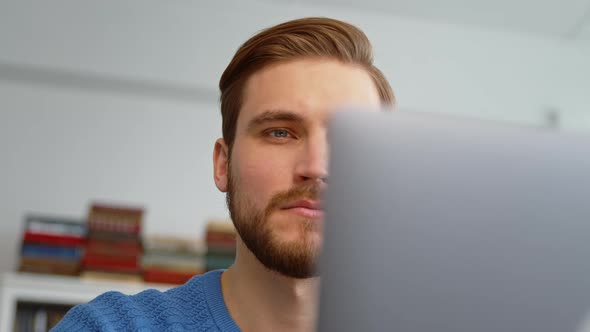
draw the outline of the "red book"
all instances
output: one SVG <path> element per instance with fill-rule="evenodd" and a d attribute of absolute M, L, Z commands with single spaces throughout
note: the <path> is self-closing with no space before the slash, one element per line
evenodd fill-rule
<path fill-rule="evenodd" d="M 206 235 L 206 242 L 228 243 L 232 243 L 235 244 L 236 240 L 236 234 L 217 232 L 207 232 Z"/>
<path fill-rule="evenodd" d="M 138 257 L 128 256 L 110 256 L 90 254 L 87 253 L 84 257 L 82 261 L 84 268 L 92 269 L 97 270 L 104 270 L 126 272 L 136 272 L 140 270 L 140 266 Z"/>
<path fill-rule="evenodd" d="M 111 256 L 132 256 L 136 257 L 142 254 L 143 251 L 140 242 L 118 241 L 109 241 L 103 240 L 89 239 L 86 244 L 86 250 L 87 254 L 93 254 Z"/>
<path fill-rule="evenodd" d="M 24 235 L 24 242 L 42 244 L 62 246 L 81 246 L 84 242 L 85 238 L 80 236 L 64 235 L 60 235 L 27 231 Z"/>
<path fill-rule="evenodd" d="M 186 283 L 190 279 L 197 274 L 194 273 L 180 272 L 168 270 L 163 270 L 155 268 L 150 268 L 144 271 L 144 280 L 147 282 L 161 283 L 182 284 Z"/>

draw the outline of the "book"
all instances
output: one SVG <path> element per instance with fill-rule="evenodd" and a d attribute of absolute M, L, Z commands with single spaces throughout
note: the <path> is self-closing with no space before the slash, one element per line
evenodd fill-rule
<path fill-rule="evenodd" d="M 168 252 L 190 254 L 204 254 L 206 248 L 204 243 L 197 239 L 192 239 L 182 238 L 175 236 L 151 235 L 153 236 L 146 237 L 143 242 L 146 252 Z"/>
<path fill-rule="evenodd" d="M 85 223 L 81 220 L 69 218 L 54 217 L 38 215 L 25 215 L 24 231 L 39 234 L 43 234 L 63 236 L 85 237 L 87 230 Z"/>
<path fill-rule="evenodd" d="M 23 237 L 23 241 L 27 243 L 36 244 L 44 244 L 56 246 L 79 246 L 83 245 L 85 241 L 85 237 L 77 235 L 60 234 L 52 233 L 40 233 L 36 231 L 26 231 Z"/>
<path fill-rule="evenodd" d="M 205 260 L 203 256 L 187 257 L 176 257 L 169 255 L 165 256 L 148 254 L 141 257 L 141 263 L 142 267 L 158 266 L 167 267 L 171 267 L 191 269 L 198 269 L 202 268 L 206 265 Z"/>
<path fill-rule="evenodd" d="M 28 332 L 33 331 L 33 327 L 34 311 L 29 308 L 25 308 L 18 310 L 17 307 L 16 318 L 14 322 L 13 331 L 18 332 Z"/>
<path fill-rule="evenodd" d="M 234 255 L 235 255 L 236 250 L 236 246 L 234 245 L 230 246 L 226 245 L 222 246 L 215 244 L 216 245 L 212 245 L 208 246 L 207 253 L 209 254 L 213 253 L 213 254 Z"/>
<path fill-rule="evenodd" d="M 119 233 L 136 234 L 140 233 L 143 214 L 143 209 L 130 207 L 109 205 L 97 204 L 96 203 L 91 205 L 91 207 L 87 222 L 89 229 L 93 230 Z"/>
<path fill-rule="evenodd" d="M 39 308 L 34 312 L 33 323 L 33 331 L 36 332 L 46 332 L 47 330 L 48 318 L 48 314 L 45 308 Z"/>
<path fill-rule="evenodd" d="M 79 247 L 71 247 L 40 244 L 28 243 L 22 243 L 21 252 L 21 257 L 38 258 L 50 258 L 55 259 L 68 260 L 79 261 L 82 254 L 82 249 Z"/>
<path fill-rule="evenodd" d="M 187 273 L 192 274 L 196 274 L 206 270 L 205 264 L 201 265 L 184 266 L 180 265 L 153 264 L 143 266 L 143 272 L 150 270 L 167 271 Z"/>
<path fill-rule="evenodd" d="M 231 220 L 211 220 L 207 223 L 206 228 L 206 233 L 211 232 L 227 233 L 231 234 L 235 234 L 236 232 L 235 228 Z"/>
<path fill-rule="evenodd" d="M 140 256 L 143 251 L 140 241 L 122 241 L 110 239 L 111 240 L 90 238 L 86 244 L 86 254 L 98 255 L 113 256 Z"/>
<path fill-rule="evenodd" d="M 206 259 L 207 271 L 215 270 L 220 269 L 226 269 L 230 267 L 234 262 L 235 261 L 235 257 L 231 256 L 215 255 L 210 255 L 208 254 Z"/>
<path fill-rule="evenodd" d="M 122 272 L 135 273 L 140 271 L 139 257 L 135 256 L 109 256 L 88 254 L 83 257 L 82 263 L 85 269 L 98 270 L 118 272 Z"/>
<path fill-rule="evenodd" d="M 144 271 L 144 280 L 147 282 L 159 283 L 182 284 L 186 283 L 189 280 L 196 275 L 204 273 L 204 270 L 200 270 L 191 272 L 180 271 L 161 269 L 155 268 L 151 268 Z"/>
<path fill-rule="evenodd" d="M 80 265 L 79 261 L 74 261 L 57 259 L 41 258 L 21 257 L 19 264 L 19 271 L 24 272 L 41 273 L 45 273 L 63 275 L 68 275 L 75 276 L 79 274 L 80 269 Z"/>
<path fill-rule="evenodd" d="M 209 243 L 218 243 L 223 244 L 234 245 L 235 247 L 236 239 L 236 234 L 234 233 L 223 232 L 213 231 L 208 231 L 206 234 L 206 242 Z"/>
<path fill-rule="evenodd" d="M 104 231 L 89 229 L 87 238 L 90 239 L 102 240 L 111 241 L 117 241 L 123 243 L 123 242 L 128 243 L 134 243 L 141 242 L 140 236 L 139 234 L 131 233 L 118 232 Z"/>
<path fill-rule="evenodd" d="M 23 302 L 19 301 L 16 305 L 16 313 L 14 322 L 13 331 L 33 332 L 40 331 L 46 332 L 53 328 L 65 315 L 73 306 L 69 305 L 52 304 L 28 302 Z"/>
<path fill-rule="evenodd" d="M 230 267 L 235 260 L 236 241 L 237 233 L 233 224 L 231 221 L 212 221 L 207 224 L 206 231 L 207 254 L 206 255 L 206 267 L 207 271 L 219 269 L 225 269 Z"/>
<path fill-rule="evenodd" d="M 48 316 L 47 329 L 50 330 L 54 327 L 63 319 L 65 315 L 71 308 L 70 306 L 64 306 L 61 308 L 54 306 L 47 308 Z"/>

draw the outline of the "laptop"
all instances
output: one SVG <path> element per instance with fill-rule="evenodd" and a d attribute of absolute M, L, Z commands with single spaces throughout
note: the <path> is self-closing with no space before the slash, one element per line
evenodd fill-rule
<path fill-rule="evenodd" d="M 325 241 L 320 261 L 321 283 L 318 331 L 472 332 L 590 332 L 590 136 L 539 128 L 530 128 L 438 115 L 407 112 L 341 112 L 332 119 L 330 127 L 331 156 L 329 184 L 325 199 L 326 206 Z"/>

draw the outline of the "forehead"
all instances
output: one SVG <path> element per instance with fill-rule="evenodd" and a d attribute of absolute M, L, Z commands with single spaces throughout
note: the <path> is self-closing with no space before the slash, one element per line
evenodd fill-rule
<path fill-rule="evenodd" d="M 317 59 L 302 59 L 270 65 L 253 74 L 246 83 L 244 90 L 242 107 L 238 121 L 238 130 L 250 119 L 263 112 L 281 110 L 297 113 L 307 120 L 314 121 L 325 121 L 329 114 L 341 107 L 348 106 L 365 106 L 378 107 L 380 103 L 380 98 L 374 82 L 368 72 L 362 67 L 333 60 Z"/>

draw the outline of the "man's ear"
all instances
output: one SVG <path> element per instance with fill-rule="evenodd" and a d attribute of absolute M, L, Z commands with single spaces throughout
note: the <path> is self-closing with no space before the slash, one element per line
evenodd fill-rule
<path fill-rule="evenodd" d="M 229 156 L 228 151 L 229 153 L 228 147 L 223 138 L 219 138 L 215 143 L 213 155 L 214 175 L 214 180 L 217 187 L 221 192 L 227 192 L 228 182 L 228 174 L 229 168 L 228 161 Z"/>

